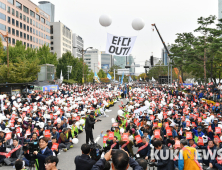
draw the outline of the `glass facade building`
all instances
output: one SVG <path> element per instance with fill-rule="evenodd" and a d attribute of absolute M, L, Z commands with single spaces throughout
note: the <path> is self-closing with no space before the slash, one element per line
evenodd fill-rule
<path fill-rule="evenodd" d="M 39 8 L 45 12 L 50 15 L 50 22 L 54 22 L 55 14 L 55 5 L 53 4 L 48 1 L 40 1 L 39 4 Z"/>
<path fill-rule="evenodd" d="M 101 55 L 101 68 L 106 72 L 110 71 L 109 70 L 113 65 L 112 59 L 112 55 L 108 54 L 107 54 L 104 52 L 102 52 Z"/>

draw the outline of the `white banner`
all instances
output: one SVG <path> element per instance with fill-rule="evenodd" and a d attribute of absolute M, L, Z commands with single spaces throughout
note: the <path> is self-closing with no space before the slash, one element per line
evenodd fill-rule
<path fill-rule="evenodd" d="M 129 37 L 117 36 L 107 33 L 107 37 L 106 52 L 107 54 L 111 54 L 117 56 L 129 56 L 131 53 L 133 47 L 136 40 L 137 36 Z"/>
<path fill-rule="evenodd" d="M 140 114 L 140 112 L 142 112 L 149 109 L 149 107 L 148 106 L 144 106 L 134 111 L 135 115 L 135 118 L 138 118 Z"/>

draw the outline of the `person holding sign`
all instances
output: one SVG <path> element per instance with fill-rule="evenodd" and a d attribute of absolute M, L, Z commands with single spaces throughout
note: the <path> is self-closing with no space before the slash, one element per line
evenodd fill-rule
<path fill-rule="evenodd" d="M 142 158 L 148 160 L 148 159 L 150 156 L 151 150 L 150 145 L 147 141 L 145 136 L 143 136 L 140 138 L 141 140 L 138 139 L 137 141 L 137 138 L 134 146 L 139 148 L 138 149 L 137 153 L 139 154 L 140 158 Z"/>
<path fill-rule="evenodd" d="M 121 145 L 121 149 L 123 149 L 127 152 L 132 156 L 134 155 L 132 147 L 133 147 L 133 143 L 129 138 L 129 134 L 127 133 L 123 133 L 122 138 L 121 142 L 120 140 L 119 143 Z"/>

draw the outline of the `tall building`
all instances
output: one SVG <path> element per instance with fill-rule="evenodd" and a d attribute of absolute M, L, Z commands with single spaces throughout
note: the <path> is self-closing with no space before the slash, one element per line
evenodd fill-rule
<path fill-rule="evenodd" d="M 72 37 L 73 42 L 73 46 L 72 46 L 73 50 L 72 48 L 72 52 L 74 56 L 75 57 L 82 58 L 82 55 L 79 50 L 77 50 L 80 49 L 80 50 L 84 49 L 84 42 L 83 38 L 78 35 L 75 33 L 74 33 Z M 73 48 L 73 47 L 77 47 L 79 48 L 77 49 L 78 48 Z"/>
<path fill-rule="evenodd" d="M 165 48 L 163 48 L 162 51 L 162 55 L 161 56 L 163 57 L 161 57 L 164 65 L 168 65 L 169 59 L 168 54 Z M 167 47 L 169 51 L 171 48 L 172 47 L 168 45 Z"/>
<path fill-rule="evenodd" d="M 222 19 L 222 0 L 218 0 L 218 19 Z"/>
<path fill-rule="evenodd" d="M 101 51 L 101 68 L 106 72 L 110 71 L 109 70 L 113 65 L 112 55 L 111 54 L 107 54 L 103 51 L 102 53 Z"/>
<path fill-rule="evenodd" d="M 126 56 L 127 60 L 127 65 L 129 65 L 130 66 L 135 64 L 134 61 L 134 59 L 132 55 L 128 55 L 130 56 Z M 133 73 L 131 74 L 135 73 L 135 67 L 131 67 L 130 69 L 130 73 Z"/>
<path fill-rule="evenodd" d="M 40 1 L 39 4 L 39 8 L 45 12 L 49 15 L 50 15 L 50 22 L 54 22 L 55 14 L 55 5 L 51 3 L 48 1 Z"/>
<path fill-rule="evenodd" d="M 43 11 L 35 4 L 32 1 L 28 0 L 0 0 L 0 32 L 5 35 L 7 31 L 8 33 L 8 39 L 9 45 L 15 46 L 17 40 L 18 41 L 22 41 L 22 42 L 26 47 L 37 48 L 45 44 L 49 45 L 50 47 L 50 16 Z M 6 43 L 3 38 L 1 35 L 4 47 L 6 47 Z"/>
<path fill-rule="evenodd" d="M 61 58 L 64 53 L 68 52 L 72 53 L 72 30 L 71 30 L 65 25 L 59 21 L 60 22 L 54 22 L 49 24 L 51 24 L 50 28 L 51 36 L 51 52 L 53 53 L 57 53 L 57 58 Z"/>
<path fill-rule="evenodd" d="M 87 51 L 84 56 L 84 63 L 86 63 L 88 65 L 89 71 L 98 72 L 101 68 L 101 52 L 97 49 L 93 49 L 91 50 L 87 50 Z"/>
<path fill-rule="evenodd" d="M 122 68 L 120 69 L 125 69 L 126 64 L 127 65 L 131 66 L 133 63 L 133 65 L 135 64 L 134 61 L 133 56 L 131 55 L 127 56 L 113 56 L 113 64 L 118 66 Z M 135 73 L 135 67 L 131 67 L 130 69 L 130 73 Z"/>

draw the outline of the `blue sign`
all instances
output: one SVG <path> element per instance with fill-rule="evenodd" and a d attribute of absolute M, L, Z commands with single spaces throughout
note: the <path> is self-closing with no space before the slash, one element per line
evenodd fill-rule
<path fill-rule="evenodd" d="M 49 85 L 47 86 L 43 86 L 43 92 L 46 91 L 51 91 L 52 89 L 52 91 L 60 89 L 59 88 L 59 86 L 57 85 Z"/>
<path fill-rule="evenodd" d="M 184 83 L 182 84 L 186 87 L 188 87 L 190 84 L 191 88 L 193 86 L 192 82 L 191 84 L 186 83 L 188 84 Z"/>

